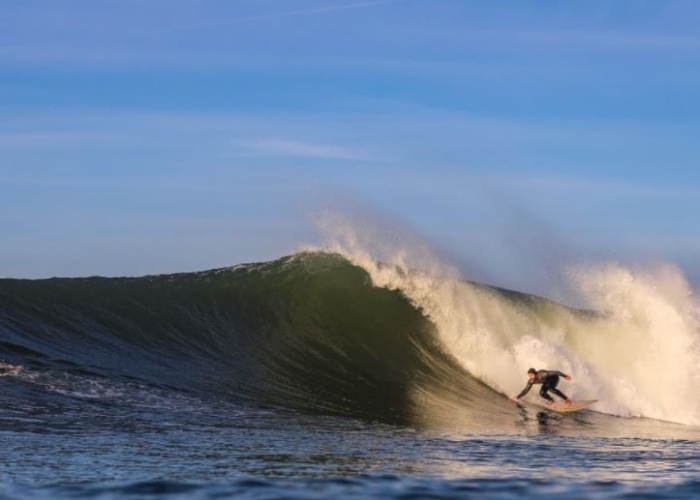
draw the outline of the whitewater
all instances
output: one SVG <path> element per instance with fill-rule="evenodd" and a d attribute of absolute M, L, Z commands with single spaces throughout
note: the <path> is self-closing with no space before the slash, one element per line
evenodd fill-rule
<path fill-rule="evenodd" d="M 399 290 L 435 324 L 443 347 L 471 374 L 504 396 L 517 394 L 523 385 L 524 375 L 529 367 L 555 369 L 574 375 L 575 380 L 567 390 L 569 397 L 580 400 L 597 399 L 596 411 L 622 417 L 642 417 L 696 426 L 700 423 L 700 301 L 678 267 L 666 264 L 650 269 L 630 269 L 615 263 L 577 265 L 563 271 L 581 304 L 576 310 L 535 296 L 524 295 L 465 281 L 454 267 L 444 263 L 424 242 L 406 242 L 406 237 L 382 240 L 374 233 L 361 232 L 345 219 L 332 216 L 321 225 L 330 236 L 325 248 L 341 255 L 368 272 L 376 286 Z"/>
<path fill-rule="evenodd" d="M 699 495 L 700 383 L 700 302 L 679 268 L 671 265 L 634 269 L 613 263 L 577 265 L 564 270 L 574 300 L 568 303 L 475 281 L 419 238 L 330 217 L 321 224 L 327 241 L 275 260 L 198 272 L 125 278 L 57 278 L 45 280 L 0 279 L 0 423 L 5 452 L 0 462 L 0 494 L 7 498 L 399 498 L 634 497 L 675 498 Z M 561 370 L 574 377 L 559 387 L 572 398 L 600 400 L 589 409 L 566 416 L 508 400 L 524 387 L 529 367 Z M 526 398 L 535 403 L 539 397 L 533 390 Z"/>

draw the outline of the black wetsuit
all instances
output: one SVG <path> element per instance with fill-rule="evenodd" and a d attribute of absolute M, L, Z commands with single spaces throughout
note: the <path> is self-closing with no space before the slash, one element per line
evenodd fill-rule
<path fill-rule="evenodd" d="M 526 387 L 524 389 L 516 398 L 519 399 L 526 395 L 530 390 L 534 384 L 543 384 L 539 394 L 545 399 L 549 401 L 554 401 L 547 392 L 551 392 L 568 401 L 568 397 L 558 390 L 556 388 L 559 381 L 559 377 L 567 377 L 567 375 L 558 371 L 538 370 L 534 379 L 529 380 Z"/>

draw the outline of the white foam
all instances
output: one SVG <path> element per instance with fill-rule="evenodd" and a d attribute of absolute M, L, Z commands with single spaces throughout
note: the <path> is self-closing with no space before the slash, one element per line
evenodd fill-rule
<path fill-rule="evenodd" d="M 443 345 L 470 373 L 505 395 L 513 395 L 520 391 L 527 380 L 525 373 L 529 367 L 561 370 L 574 376 L 571 382 L 562 382 L 559 388 L 574 399 L 599 399 L 596 410 L 620 416 L 638 416 L 700 426 L 700 304 L 679 269 L 673 266 L 662 266 L 655 270 L 634 271 L 617 265 L 600 265 L 574 269 L 568 276 L 589 308 L 603 314 L 598 317 L 583 317 L 571 310 L 540 300 L 527 304 L 461 280 L 453 267 L 443 265 L 423 242 L 416 247 L 399 238 L 383 238 L 374 231 L 367 232 L 353 225 L 352 221 L 336 218 L 328 226 L 331 238 L 323 249 L 339 253 L 368 272 L 376 286 L 400 290 L 436 324 Z"/>
<path fill-rule="evenodd" d="M 700 424 L 700 333 L 700 303 L 678 267 L 664 264 L 655 269 L 632 270 L 613 263 L 574 270 L 571 275 L 590 307 L 605 314 L 605 321 L 596 322 L 596 327 L 586 332 L 594 352 L 590 355 L 601 377 L 599 384 L 601 392 L 631 414 L 683 423 Z"/>

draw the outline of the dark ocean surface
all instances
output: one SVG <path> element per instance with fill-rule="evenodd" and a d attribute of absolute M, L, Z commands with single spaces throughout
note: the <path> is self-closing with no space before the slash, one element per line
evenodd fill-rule
<path fill-rule="evenodd" d="M 691 413 L 675 412 L 665 398 L 636 405 L 599 389 L 600 406 L 570 414 L 559 414 L 535 405 L 535 393 L 523 406 L 509 401 L 502 382 L 471 373 L 464 352 L 450 350 L 441 329 L 444 323 L 405 290 L 377 285 L 370 272 L 338 255 L 317 252 L 300 254 L 272 262 L 203 272 L 135 278 L 97 278 L 0 281 L 0 429 L 4 452 L 0 457 L 0 496 L 4 498 L 502 498 L 700 498 L 700 431 Z M 466 283 L 470 287 L 513 308 L 541 329 L 564 324 L 562 348 L 595 366 L 594 346 L 582 340 L 580 329 L 608 320 L 600 314 L 567 308 L 532 296 Z M 660 420 L 654 410 L 670 417 Z"/>

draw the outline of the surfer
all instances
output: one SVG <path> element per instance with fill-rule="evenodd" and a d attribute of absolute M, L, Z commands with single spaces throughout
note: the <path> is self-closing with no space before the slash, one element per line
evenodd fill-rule
<path fill-rule="evenodd" d="M 534 384 L 543 384 L 539 395 L 548 401 L 547 405 L 551 405 L 555 402 L 548 392 L 551 392 L 565 400 L 566 405 L 571 405 L 571 400 L 564 394 L 556 388 L 560 377 L 564 377 L 567 381 L 571 380 L 571 376 L 565 374 L 559 371 L 541 370 L 538 371 L 531 367 L 528 371 L 529 380 L 526 386 L 520 394 L 512 398 L 515 401 L 517 401 L 528 393 Z"/>

